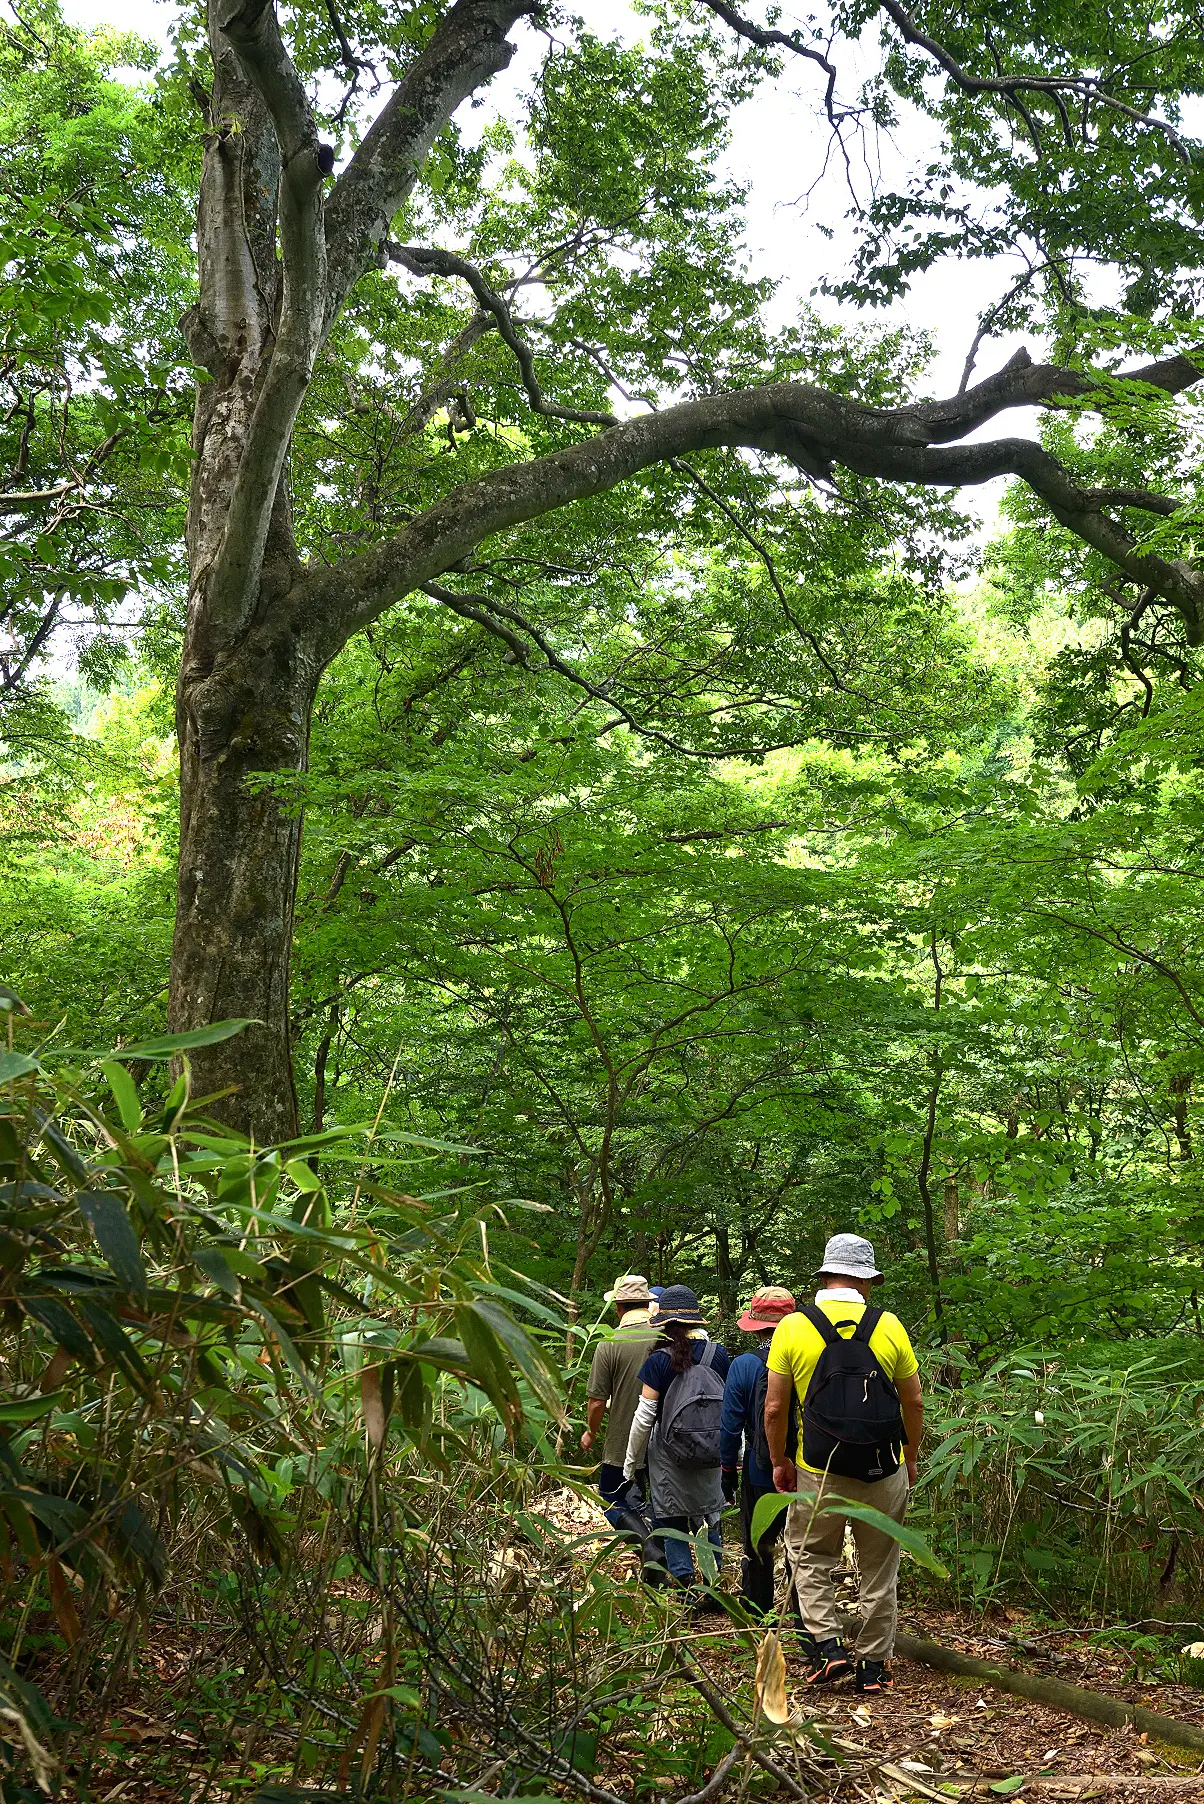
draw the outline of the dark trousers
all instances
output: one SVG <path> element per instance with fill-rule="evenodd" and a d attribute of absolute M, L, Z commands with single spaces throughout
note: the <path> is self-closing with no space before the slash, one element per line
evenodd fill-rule
<path fill-rule="evenodd" d="M 787 1513 L 784 1509 L 763 1534 L 757 1547 L 753 1546 L 751 1535 L 753 1513 L 760 1497 L 775 1494 L 773 1485 L 758 1486 L 749 1479 L 747 1462 L 741 1476 L 740 1499 L 740 1519 L 743 1550 L 741 1588 L 742 1600 L 751 1612 L 768 1616 L 775 1612 L 775 1548 L 784 1533 Z M 792 1581 L 789 1590 L 789 1607 L 795 1621 L 801 1623 L 798 1601 Z"/>
<path fill-rule="evenodd" d="M 624 1477 L 622 1468 L 603 1461 L 600 1466 L 598 1476 L 598 1488 L 604 1504 L 608 1506 L 604 1512 L 607 1520 L 615 1527 L 621 1526 L 625 1510 L 615 1506 L 615 1498 L 626 1489 L 627 1482 Z M 646 1499 L 648 1494 L 647 1469 L 639 1475 L 640 1487 Z"/>

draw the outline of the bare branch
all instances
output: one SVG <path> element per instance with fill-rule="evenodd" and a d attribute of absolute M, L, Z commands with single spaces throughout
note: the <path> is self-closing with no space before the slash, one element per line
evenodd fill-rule
<path fill-rule="evenodd" d="M 514 355 L 533 411 L 544 416 L 577 423 L 609 426 L 615 423 L 614 414 L 567 409 L 547 401 L 537 378 L 531 348 L 517 333 L 507 303 L 475 265 L 452 253 L 433 247 L 403 246 L 391 243 L 385 246 L 388 257 L 421 277 L 433 275 L 457 276 L 469 284 L 482 310 L 494 317 L 500 336 Z"/>
<path fill-rule="evenodd" d="M 463 378 L 455 373 L 455 367 L 487 331 L 493 330 L 495 323 L 490 315 L 479 309 L 446 347 L 439 360 L 439 369 L 444 373 L 421 393 L 401 422 L 401 430 L 407 437 L 419 433 L 438 410 L 448 402 L 463 386 Z"/>
<path fill-rule="evenodd" d="M 720 1762 L 714 1773 L 701 1790 L 695 1792 L 680 1800 L 678 1804 L 709 1804 L 720 1795 L 725 1788 L 732 1769 L 736 1762 L 745 1756 L 745 1751 L 739 1741 Z"/>
<path fill-rule="evenodd" d="M 700 1668 L 689 1653 L 683 1650 L 685 1661 L 683 1674 L 705 1700 L 716 1717 L 757 1765 L 769 1774 L 794 1798 L 805 1800 L 811 1795 L 775 1760 L 753 1741 L 729 1711 L 721 1695 L 704 1676 Z"/>
<path fill-rule="evenodd" d="M 741 37 L 763 49 L 784 48 L 816 64 L 826 72 L 825 108 L 830 122 L 837 123 L 835 104 L 835 86 L 838 71 L 828 57 L 812 45 L 806 43 L 799 32 L 784 33 L 780 29 L 759 27 L 744 18 L 725 0 L 701 0 L 705 5 Z"/>
<path fill-rule="evenodd" d="M 483 626 L 506 643 L 515 661 L 526 669 L 530 668 L 528 649 L 504 622 L 526 634 L 545 659 L 548 668 L 596 700 L 615 710 L 618 718 L 609 725 L 625 724 L 639 736 L 649 739 L 682 756 L 698 757 L 698 750 L 644 723 L 605 687 L 594 683 L 557 653 L 538 626 L 510 606 L 484 594 L 455 592 L 433 582 L 420 584 L 421 591 L 461 615 Z"/>
<path fill-rule="evenodd" d="M 1058 110 L 1068 143 L 1074 138 L 1063 95 L 1112 109 L 1136 123 L 1165 135 L 1182 161 L 1192 167 L 1192 148 L 1169 121 L 1137 110 L 1106 90 L 1102 76 L 1083 73 L 1059 75 L 1008 74 L 1001 70 L 998 56 L 993 57 L 1000 72 L 994 77 L 974 76 L 937 40 L 926 34 L 898 0 L 877 0 L 880 7 L 895 24 L 906 43 L 924 51 L 962 91 L 971 94 L 992 94 L 1011 101 L 1023 119 L 1038 152 L 1042 144 L 1035 123 L 1019 96 L 1031 93 L 1049 98 Z M 833 96 L 836 71 L 829 58 L 804 41 L 800 33 L 758 27 L 745 19 L 725 0 L 700 0 L 702 4 L 726 22 L 740 36 L 762 48 L 783 48 L 818 64 L 828 73 L 826 103 L 830 119 L 833 115 Z"/>
<path fill-rule="evenodd" d="M 434 30 L 428 44 L 397 87 L 334 186 L 326 212 L 325 232 L 330 276 L 326 324 L 333 320 L 350 288 L 363 272 L 379 262 L 392 219 L 412 190 L 427 152 L 458 106 L 484 82 L 508 66 L 515 50 L 505 36 L 519 19 L 536 11 L 539 0 L 458 0 Z"/>
<path fill-rule="evenodd" d="M 676 459 L 671 461 L 671 467 L 683 473 L 725 516 L 761 559 L 784 616 L 792 629 L 810 648 L 836 689 L 848 693 L 850 689 L 825 654 L 817 638 L 798 618 L 790 604 L 778 573 L 775 560 L 768 548 L 740 518 L 734 509 L 684 460 Z"/>
<path fill-rule="evenodd" d="M 1153 592 L 1147 589 L 1143 592 L 1134 608 L 1121 627 L 1120 640 L 1122 656 L 1127 666 L 1142 684 L 1144 693 L 1142 711 L 1142 718 L 1147 718 L 1154 702 L 1154 688 L 1146 672 L 1133 656 L 1131 641 L 1133 632 L 1154 599 Z"/>
<path fill-rule="evenodd" d="M 1192 162 L 1190 147 L 1170 122 L 1134 109 L 1105 90 L 1100 77 L 1079 73 L 1062 76 L 1002 75 L 992 78 L 975 76 L 965 69 L 943 45 L 923 32 L 898 0 L 878 0 L 881 7 L 895 23 L 906 42 L 925 51 L 963 92 L 970 93 L 991 93 L 1013 99 L 1021 93 L 1045 94 L 1058 103 L 1060 95 L 1071 94 L 1089 103 L 1093 101 L 1118 111 L 1135 122 L 1165 134 L 1182 160 L 1190 167 Z M 1063 119 L 1069 133 L 1069 124 L 1063 108 Z"/>

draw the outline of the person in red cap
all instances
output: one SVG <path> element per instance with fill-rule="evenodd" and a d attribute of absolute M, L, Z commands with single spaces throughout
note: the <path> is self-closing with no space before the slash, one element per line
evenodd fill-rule
<path fill-rule="evenodd" d="M 775 1595 L 775 1546 L 783 1532 L 785 1515 L 779 1515 L 754 1548 L 751 1537 L 752 1516 L 758 1499 L 775 1491 L 773 1472 L 764 1430 L 764 1408 L 767 1386 L 767 1362 L 771 1338 L 778 1324 L 797 1309 L 794 1295 L 780 1286 L 766 1286 L 755 1292 L 738 1323 L 739 1329 L 758 1337 L 755 1349 L 739 1354 L 730 1365 L 725 1385 L 720 1439 L 723 1491 L 726 1502 L 734 1502 L 739 1491 L 743 1548 L 741 1598 L 751 1613 L 761 1616 L 773 1615 Z M 798 1600 L 792 1584 L 789 1589 L 790 1606 L 798 1619 Z"/>

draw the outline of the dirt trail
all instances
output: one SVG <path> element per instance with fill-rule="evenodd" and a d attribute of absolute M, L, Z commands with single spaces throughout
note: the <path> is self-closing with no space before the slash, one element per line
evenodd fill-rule
<path fill-rule="evenodd" d="M 802 1664 L 786 1642 L 792 1704 L 807 1716 L 824 1721 L 846 1750 L 868 1753 L 897 1769 L 879 1796 L 1001 1799 L 1022 1796 L 1068 1804 L 1070 1800 L 1204 1800 L 1204 1763 L 1128 1729 L 1112 1729 L 900 1658 L 894 1663 L 895 1687 L 889 1694 L 863 1699 L 845 1683 L 820 1696 L 802 1686 Z M 1048 1638 L 1032 1653 L 1021 1652 L 1016 1642 L 1028 1638 L 1016 1622 L 1000 1630 L 951 1612 L 904 1611 L 904 1625 L 915 1634 L 991 1660 L 1007 1658 L 1204 1727 L 1204 1692 L 1180 1685 L 1132 1682 L 1130 1665 L 1118 1654 L 1087 1651 L 1073 1634 Z M 706 1646 L 706 1665 L 732 1685 L 749 1680 L 752 1658 L 722 1630 Z"/>
<path fill-rule="evenodd" d="M 1029 1797 L 1065 1804 L 1073 1800 L 1141 1800 L 1144 1804 L 1204 1800 L 1204 1761 L 1126 1728 L 1114 1729 L 900 1658 L 895 1661 L 895 1689 L 885 1696 L 864 1700 L 846 1683 L 821 1696 L 803 1689 L 803 1665 L 785 1638 L 792 1705 L 809 1718 L 821 1718 L 849 1751 L 861 1750 L 897 1769 L 882 1781 L 881 1800 L 931 1796 L 944 1799 Z M 1117 1650 L 1098 1648 L 1080 1632 L 1037 1629 L 1025 1613 L 1013 1611 L 991 1620 L 906 1604 L 906 1575 L 901 1626 L 917 1636 L 990 1661 L 1018 1664 L 1031 1671 L 1125 1699 L 1204 1729 L 1204 1690 L 1161 1681 L 1136 1679 L 1131 1659 Z M 755 1658 L 736 1631 L 712 1618 L 692 1640 L 705 1669 L 730 1696 L 751 1684 Z M 562 1492 L 549 1516 L 580 1534 L 598 1526 L 600 1513 L 586 1500 Z M 723 1588 L 738 1588 L 738 1550 L 728 1546 Z M 846 1570 L 838 1590 L 850 1607 L 855 1599 L 855 1576 Z M 1177 1651 L 1177 1637 L 1167 1635 L 1167 1652 Z"/>
<path fill-rule="evenodd" d="M 1069 1799 L 1089 1795 L 1100 1798 L 1204 1797 L 1204 1777 L 1197 1772 L 1199 1762 L 1188 1762 L 1126 1729 L 1112 1730 L 900 1660 L 895 1666 L 896 1686 L 888 1696 L 866 1700 L 845 1691 L 824 1702 L 823 1713 L 842 1737 L 908 1771 L 928 1789 L 939 1791 L 954 1784 L 996 1799 L 1035 1789 L 1044 1798 Z M 1154 1777 L 1181 1781 L 1170 1791 L 1150 1783 Z M 1175 1705 L 1160 1695 L 1154 1705 L 1172 1714 Z M 817 1703 L 812 1693 L 800 1701 L 814 1711 Z M 1023 1788 L 1006 1785 L 1021 1776 L 1027 1781 Z"/>

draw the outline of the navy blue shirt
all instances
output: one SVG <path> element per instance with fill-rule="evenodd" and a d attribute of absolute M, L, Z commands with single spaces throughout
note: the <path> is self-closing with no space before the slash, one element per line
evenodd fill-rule
<path fill-rule="evenodd" d="M 767 1343 L 763 1348 L 742 1353 L 730 1362 L 726 1378 L 721 1422 L 720 1453 L 722 1468 L 735 1469 L 739 1467 L 741 1438 L 744 1442 L 746 1478 L 751 1484 L 764 1488 L 773 1488 L 773 1471 L 763 1468 L 754 1456 L 754 1429 L 759 1381 L 766 1368 L 768 1349 Z M 792 1399 L 787 1442 L 788 1454 L 793 1458 L 797 1447 L 797 1427 L 795 1406 Z"/>
<path fill-rule="evenodd" d="M 677 1375 L 673 1368 L 671 1354 L 668 1348 L 659 1347 L 649 1355 L 639 1373 L 640 1383 L 658 1392 L 659 1398 L 657 1414 L 659 1420 L 665 1393 Z M 699 1363 L 708 1344 L 715 1346 L 710 1366 L 721 1379 L 726 1379 L 731 1363 L 731 1356 L 722 1344 L 697 1340 L 690 1342 L 694 1365 Z"/>

